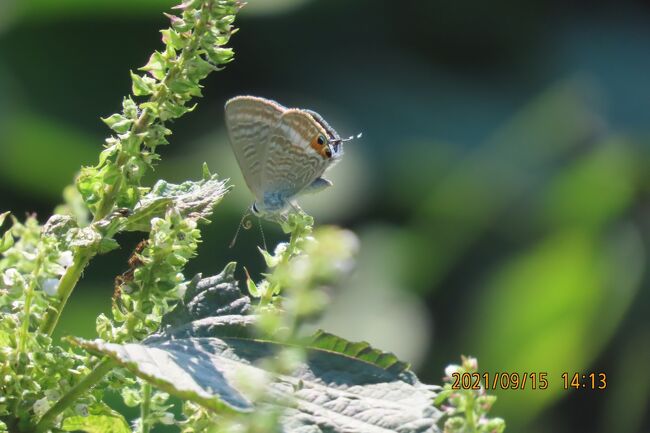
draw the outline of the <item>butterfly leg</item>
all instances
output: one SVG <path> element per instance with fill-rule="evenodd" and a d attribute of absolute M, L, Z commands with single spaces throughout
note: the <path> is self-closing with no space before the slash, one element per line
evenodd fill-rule
<path fill-rule="evenodd" d="M 290 201 L 288 203 L 292 211 L 299 214 L 304 212 L 300 206 L 295 202 Z"/>

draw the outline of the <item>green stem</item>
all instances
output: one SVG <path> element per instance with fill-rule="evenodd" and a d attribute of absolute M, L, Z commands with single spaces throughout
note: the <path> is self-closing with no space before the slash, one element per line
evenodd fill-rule
<path fill-rule="evenodd" d="M 61 314 L 74 288 L 79 280 L 84 269 L 95 253 L 88 250 L 81 250 L 75 254 L 72 265 L 66 269 L 59 283 L 58 290 L 58 302 L 55 306 L 50 306 L 45 314 L 40 330 L 42 332 L 51 335 L 57 324 Z"/>
<path fill-rule="evenodd" d="M 43 433 L 51 427 L 58 415 L 62 413 L 67 408 L 73 404 L 81 395 L 85 393 L 99 382 L 114 366 L 114 361 L 109 358 L 104 358 L 94 369 L 91 373 L 74 386 L 64 395 L 43 415 L 34 429 L 35 433 Z"/>
<path fill-rule="evenodd" d="M 191 43 L 186 48 L 182 50 L 177 61 L 172 68 L 168 70 L 167 74 L 163 79 L 159 88 L 151 97 L 149 101 L 156 103 L 161 104 L 168 95 L 167 84 L 183 71 L 187 58 L 194 58 L 200 43 L 202 34 L 206 31 L 206 24 L 210 14 L 206 12 L 211 6 L 212 2 L 209 2 L 204 5 L 200 21 L 196 24 Z M 121 180 L 110 186 L 100 203 L 93 221 L 100 220 L 108 215 L 112 210 L 118 195 L 122 187 L 123 182 Z M 146 130 L 147 127 L 157 120 L 151 116 L 151 112 L 148 108 L 143 110 L 139 117 L 133 124 L 131 128 L 131 136 L 136 137 Z M 128 160 L 128 152 L 121 151 L 118 156 L 116 163 L 117 167 L 122 167 Z M 142 138 L 136 145 L 138 152 Z"/>
<path fill-rule="evenodd" d="M 21 326 L 18 343 L 18 352 L 24 352 L 26 347 L 26 343 L 29 331 L 30 322 L 31 306 L 33 299 L 34 290 L 43 261 L 42 252 L 37 255 L 35 266 L 32 272 L 25 294 L 24 315 Z"/>
<path fill-rule="evenodd" d="M 149 433 L 150 429 L 149 420 L 150 412 L 151 396 L 152 390 L 151 386 L 148 382 L 144 382 L 141 388 L 142 392 L 141 415 L 140 414 L 141 422 L 141 433 Z"/>
<path fill-rule="evenodd" d="M 93 218 L 93 222 L 97 222 L 107 216 L 112 210 L 117 198 L 118 193 L 122 185 L 122 177 L 114 184 L 110 185 L 108 190 L 101 200 L 96 213 Z M 125 164 L 128 159 L 126 153 L 120 152 L 117 158 L 116 164 L 121 167 Z"/>
<path fill-rule="evenodd" d="M 28 285 L 25 295 L 24 316 L 21 325 L 20 334 L 19 332 L 18 352 L 24 352 L 25 350 L 26 342 L 29 330 L 30 321 L 31 305 L 33 297 L 34 285 L 35 278 L 32 279 Z"/>
<path fill-rule="evenodd" d="M 475 415 L 474 411 L 475 399 L 474 395 L 472 391 L 467 391 L 467 397 L 465 410 L 466 424 L 466 430 L 471 433 L 476 433 L 476 424 Z"/>
<path fill-rule="evenodd" d="M 73 265 L 66 270 L 59 283 L 59 300 L 58 305 L 49 308 L 45 315 L 44 320 L 40 328 L 42 332 L 51 335 L 56 325 L 68 299 L 80 278 L 82 272 L 96 252 L 84 251 L 77 254 L 74 259 Z M 208 1 L 203 6 L 201 17 L 195 28 L 192 42 L 181 53 L 178 61 L 168 72 L 162 83 L 164 84 L 175 78 L 183 70 L 186 60 L 195 56 L 200 45 L 201 35 L 207 31 L 207 22 L 209 18 L 209 12 L 212 2 Z M 96 222 L 106 217 L 112 211 L 124 181 L 120 180 L 111 186 L 103 197 L 92 222 Z M 145 109 L 134 123 L 131 132 L 134 137 L 139 136 L 154 120 L 149 109 Z M 167 98 L 167 86 L 162 86 L 151 98 L 151 102 L 159 102 Z M 121 151 L 117 158 L 116 164 L 121 168 L 129 160 L 129 153 Z M 141 143 L 137 143 L 138 151 Z"/>

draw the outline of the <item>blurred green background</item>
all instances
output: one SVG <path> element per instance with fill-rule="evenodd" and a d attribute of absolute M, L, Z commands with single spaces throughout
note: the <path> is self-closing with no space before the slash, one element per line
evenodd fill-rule
<path fill-rule="evenodd" d="M 335 223 L 355 230 L 363 242 L 357 271 L 332 296 L 332 308 L 319 325 L 350 339 L 366 340 L 411 362 L 423 381 L 440 384 L 444 366 L 465 354 L 478 357 L 481 371 L 549 372 L 549 388 L 544 391 L 500 391 L 493 413 L 506 419 L 509 432 L 650 432 L 650 282 L 647 271 L 650 240 L 650 4 L 639 1 L 584 1 L 446 0 L 397 2 L 373 0 L 251 0 L 237 21 L 241 30 L 232 40 L 237 60 L 205 83 L 205 96 L 194 113 L 173 124 L 172 144 L 162 150 L 163 160 L 152 177 L 176 181 L 199 177 L 202 161 L 236 185 L 205 230 L 199 258 L 192 262 L 187 274 L 218 272 L 226 261 L 235 259 L 257 273 L 264 267 L 254 245 L 262 243 L 257 229 L 243 232 L 235 249 L 227 247 L 244 209 L 252 202 L 225 137 L 222 106 L 228 97 L 251 93 L 320 112 L 344 137 L 362 131 L 364 137 L 346 145 L 346 156 L 330 173 L 336 187 L 300 202 L 322 223 Z M 161 46 L 158 30 L 168 25 L 162 14 L 173 3 L 166 0 L 0 0 L 0 208 L 21 216 L 34 211 L 45 221 L 79 166 L 94 164 L 107 129 L 98 118 L 116 112 L 130 85 L 128 72 L 144 64 L 151 52 Z M 113 277 L 126 269 L 126 259 L 139 236 L 121 237 L 123 248 L 93 261 L 65 314 L 59 333 L 94 336 L 94 316 L 109 309 Z M 609 382 L 606 391 L 562 390 L 561 373 L 606 372 Z M 275 227 L 265 224 L 269 244 L 283 239 Z"/>

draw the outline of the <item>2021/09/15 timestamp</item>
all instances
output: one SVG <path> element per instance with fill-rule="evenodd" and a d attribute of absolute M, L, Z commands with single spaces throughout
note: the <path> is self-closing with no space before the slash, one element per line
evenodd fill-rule
<path fill-rule="evenodd" d="M 461 373 L 452 373 L 452 389 L 466 389 L 479 390 L 484 386 L 486 390 L 504 389 L 519 390 L 529 389 L 536 390 L 542 390 L 547 389 L 549 385 L 547 372 L 533 372 L 529 373 L 505 372 L 485 372 L 481 373 L 475 372 L 471 373 L 467 372 Z"/>
<path fill-rule="evenodd" d="M 536 390 L 544 390 L 548 388 L 549 384 L 547 372 L 517 373 L 499 372 L 491 373 L 487 372 L 481 373 L 475 372 L 471 373 L 467 372 L 461 373 L 457 372 L 452 374 L 452 389 L 468 389 L 479 390 L 484 386 L 486 390 L 502 389 L 521 390 L 527 389 Z M 580 389 L 603 390 L 607 388 L 607 377 L 605 373 L 588 373 L 584 374 L 578 373 L 569 374 L 568 372 L 564 372 L 561 376 L 563 380 L 563 389 Z"/>

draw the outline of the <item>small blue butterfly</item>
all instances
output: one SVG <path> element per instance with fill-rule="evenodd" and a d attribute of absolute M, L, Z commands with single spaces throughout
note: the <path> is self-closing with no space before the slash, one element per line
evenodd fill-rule
<path fill-rule="evenodd" d="M 272 220 L 290 208 L 299 209 L 293 200 L 300 194 L 317 192 L 331 186 L 332 182 L 322 177 L 325 171 L 341 158 L 343 151 L 342 143 L 350 139 L 341 139 L 337 132 L 315 111 L 293 108 L 286 108 L 274 101 L 259 97 L 247 96 L 238 96 L 227 101 L 225 108 L 226 123 L 232 147 L 246 183 L 256 199 L 250 210 L 255 214 Z"/>

